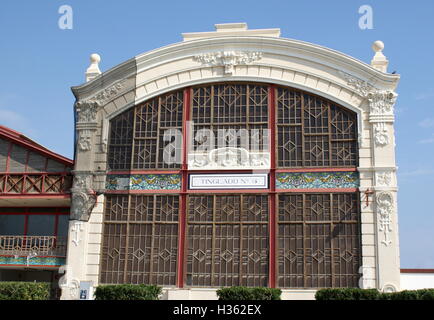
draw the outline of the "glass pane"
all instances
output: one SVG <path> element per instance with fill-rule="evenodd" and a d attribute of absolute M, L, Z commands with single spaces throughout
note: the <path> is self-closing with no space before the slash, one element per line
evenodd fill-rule
<path fill-rule="evenodd" d="M 57 235 L 60 237 L 66 238 L 67 237 L 69 222 L 69 215 L 60 215 L 59 218 L 58 226 L 58 230 Z"/>
<path fill-rule="evenodd" d="M 30 236 L 53 236 L 54 234 L 54 230 L 55 216 L 53 215 L 29 215 L 28 224 L 28 228 L 27 235 Z"/>
<path fill-rule="evenodd" d="M 0 215 L 0 235 L 23 235 L 24 233 L 25 216 L 23 215 Z"/>

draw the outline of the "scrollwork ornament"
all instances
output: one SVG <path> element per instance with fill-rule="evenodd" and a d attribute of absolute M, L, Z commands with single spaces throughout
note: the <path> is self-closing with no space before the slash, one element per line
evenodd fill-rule
<path fill-rule="evenodd" d="M 347 85 L 355 89 L 355 90 L 359 95 L 363 97 L 367 97 L 370 92 L 375 90 L 373 86 L 366 81 L 362 80 L 342 71 L 339 71 L 339 74 L 347 81 Z"/>
<path fill-rule="evenodd" d="M 80 151 L 90 151 L 91 149 L 91 132 L 88 130 L 80 130 L 79 133 L 78 146 Z"/>
<path fill-rule="evenodd" d="M 96 202 L 95 196 L 82 191 L 73 191 L 72 195 L 71 208 L 71 219 L 76 220 L 87 221 L 94 206 Z"/>
<path fill-rule="evenodd" d="M 117 96 L 124 88 L 124 84 L 126 80 L 122 80 L 117 83 L 105 89 L 98 92 L 97 94 L 90 98 L 76 102 L 77 120 L 78 123 L 91 123 L 96 121 L 96 116 L 99 109 L 110 100 Z"/>
<path fill-rule="evenodd" d="M 388 283 L 390 284 L 385 284 L 382 289 L 382 292 L 387 293 L 391 293 L 396 292 L 398 291 L 396 286 L 392 284 Z"/>
<path fill-rule="evenodd" d="M 80 281 L 77 279 L 72 279 L 69 284 L 68 287 L 69 287 L 70 295 L 71 299 L 74 300 L 78 298 L 79 291 L 80 285 Z"/>
<path fill-rule="evenodd" d="M 101 105 L 102 105 L 109 100 L 118 95 L 120 91 L 124 88 L 124 84 L 125 80 L 123 80 L 101 91 L 96 95 L 92 98 L 92 100 L 97 102 Z"/>
<path fill-rule="evenodd" d="M 73 190 L 91 190 L 91 185 L 92 175 L 88 173 L 75 173 L 74 175 L 73 186 Z"/>
<path fill-rule="evenodd" d="M 393 107 L 396 101 L 397 94 L 391 91 L 375 90 L 377 91 L 372 91 L 367 94 L 367 98 L 369 102 L 370 108 L 370 115 L 393 115 Z"/>
<path fill-rule="evenodd" d="M 389 144 L 390 140 L 389 136 L 389 132 L 387 128 L 385 123 L 381 122 L 377 123 L 373 123 L 374 136 L 374 141 L 376 146 L 384 147 L 385 146 Z"/>
<path fill-rule="evenodd" d="M 95 122 L 97 113 L 100 106 L 99 102 L 93 101 L 78 101 L 76 104 L 77 118 L 77 122 L 80 123 L 84 123 Z"/>
<path fill-rule="evenodd" d="M 385 238 L 380 242 L 387 246 L 393 242 L 390 240 L 390 232 L 392 232 L 392 213 L 394 209 L 394 199 L 392 193 L 388 192 L 382 192 L 377 194 L 376 200 L 377 206 L 377 215 L 378 219 L 379 231 L 383 232 Z"/>
<path fill-rule="evenodd" d="M 391 172 L 377 172 L 376 175 L 376 182 L 378 186 L 390 186 L 392 181 L 392 176 Z"/>
<path fill-rule="evenodd" d="M 194 56 L 194 60 L 199 62 L 205 65 L 218 66 L 224 66 L 224 70 L 225 74 L 232 74 L 234 70 L 234 66 L 239 65 L 248 64 L 261 59 L 262 57 L 262 52 L 238 51 L 222 51 L 220 52 L 215 52 L 198 55 Z"/>

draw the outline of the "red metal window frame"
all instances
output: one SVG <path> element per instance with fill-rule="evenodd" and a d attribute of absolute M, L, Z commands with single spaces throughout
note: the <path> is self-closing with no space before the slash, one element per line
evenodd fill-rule
<path fill-rule="evenodd" d="M 63 212 L 59 209 L 64 209 L 68 208 L 69 210 L 69 207 L 55 207 L 56 211 L 54 212 L 29 212 L 30 207 L 26 207 L 22 208 L 15 208 L 25 210 L 22 212 L 6 212 L 4 213 L 0 212 L 0 215 L 23 215 L 24 217 L 24 227 L 23 225 L 24 231 L 23 236 L 27 236 L 28 230 L 28 224 L 29 216 L 42 215 L 50 215 L 54 216 L 55 220 L 54 225 L 53 236 L 57 237 L 58 233 L 59 221 L 59 216 L 64 215 L 68 215 L 71 213 L 67 212 Z M 30 208 L 34 208 L 36 207 L 32 207 Z"/>

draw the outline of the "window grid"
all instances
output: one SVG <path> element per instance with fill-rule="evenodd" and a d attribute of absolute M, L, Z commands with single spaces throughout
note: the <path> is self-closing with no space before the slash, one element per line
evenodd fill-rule
<path fill-rule="evenodd" d="M 277 147 L 278 151 L 277 162 L 278 168 L 305 167 L 356 167 L 358 162 L 357 153 L 357 125 L 355 113 L 337 106 L 327 100 L 289 88 L 278 87 L 276 91 L 277 123 Z"/>
<path fill-rule="evenodd" d="M 100 282 L 107 284 L 132 283 L 137 285 L 142 283 L 169 286 L 174 286 L 176 281 L 178 230 L 179 196 L 171 195 L 111 195 L 106 197 L 106 205 L 105 209 Z"/>
<path fill-rule="evenodd" d="M 195 195 L 188 198 L 187 229 L 188 250 L 187 255 L 187 286 L 200 287 L 245 286 L 268 286 L 268 195 L 262 195 Z"/>
<path fill-rule="evenodd" d="M 279 194 L 278 217 L 278 282 L 278 286 L 282 288 L 312 288 L 335 287 L 358 287 L 358 280 L 361 276 L 358 272 L 361 264 L 361 243 L 359 201 L 355 193 L 333 194 Z"/>

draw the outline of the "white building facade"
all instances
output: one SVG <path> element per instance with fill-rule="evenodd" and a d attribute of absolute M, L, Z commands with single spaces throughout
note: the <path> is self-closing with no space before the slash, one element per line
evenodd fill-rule
<path fill-rule="evenodd" d="M 62 299 L 80 299 L 80 289 L 104 284 L 127 283 L 157 284 L 163 287 L 165 299 L 216 299 L 215 290 L 223 286 L 237 285 L 278 287 L 282 289 L 284 299 L 311 299 L 319 287 L 349 287 L 376 288 L 387 292 L 400 291 L 400 278 L 394 124 L 394 106 L 399 75 L 388 73 L 382 43 L 378 41 L 373 44 L 375 55 L 370 65 L 322 46 L 280 37 L 280 29 L 249 30 L 244 23 L 216 25 L 216 31 L 183 34 L 184 41 L 139 55 L 103 73 L 98 69 L 99 55 L 92 55 L 86 83 L 72 89 L 76 98 L 76 150 L 67 258 L 64 275 L 61 280 Z M 251 145 L 255 134 L 260 144 L 266 143 L 264 149 Z M 243 145 L 243 129 L 251 140 Z M 219 145 L 219 128 L 225 145 Z"/>

